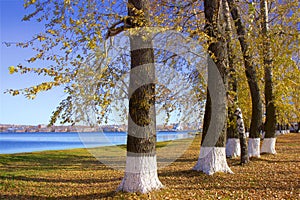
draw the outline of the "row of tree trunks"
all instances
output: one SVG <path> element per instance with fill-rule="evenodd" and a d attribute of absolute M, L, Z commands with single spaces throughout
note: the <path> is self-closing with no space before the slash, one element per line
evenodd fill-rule
<path fill-rule="evenodd" d="M 248 158 L 245 131 L 241 112 L 237 107 L 237 82 L 235 76 L 235 71 L 232 50 L 230 45 L 231 41 L 232 28 L 230 24 L 230 13 L 234 21 L 243 54 L 246 74 L 251 93 L 252 103 L 252 114 L 250 130 L 249 148 L 249 155 L 259 157 L 260 153 L 259 145 L 259 141 L 262 122 L 262 105 L 257 77 L 252 57 L 249 53 L 249 48 L 245 36 L 245 28 L 242 22 L 238 8 L 234 0 L 204 0 L 204 6 L 206 25 L 206 32 L 211 38 L 209 42 L 209 55 L 214 58 L 215 70 L 209 63 L 208 76 L 208 87 L 200 154 L 194 170 L 201 171 L 210 175 L 216 172 L 225 172 L 232 173 L 227 164 L 225 151 L 226 131 L 229 133 L 229 139 L 237 139 L 239 136 L 240 144 L 242 150 L 241 163 L 248 163 Z M 131 54 L 131 68 L 136 74 L 131 73 L 130 78 L 129 97 L 129 114 L 127 148 L 127 158 L 125 175 L 119 188 L 119 190 L 130 192 L 148 192 L 154 189 L 158 189 L 162 187 L 157 175 L 157 168 L 155 147 L 156 143 L 155 100 L 155 86 L 154 84 L 155 76 L 154 55 L 151 40 L 145 40 L 144 36 L 140 35 L 135 35 L 130 38 Z M 271 96 L 266 96 L 267 109 L 270 104 L 269 113 L 275 111 L 272 96 L 272 72 L 269 66 L 272 64 L 268 55 L 265 61 L 265 78 L 271 81 L 266 84 L 266 94 L 271 94 Z M 148 1 L 135 1 L 131 0 L 128 4 L 139 10 L 143 10 L 147 14 Z M 227 110 L 227 104 L 226 93 L 228 89 L 228 79 L 227 66 L 230 65 L 230 80 L 229 87 L 234 94 L 230 102 L 229 110 Z M 275 133 L 274 121 L 268 121 L 265 128 L 269 130 L 266 134 L 266 138 L 273 138 Z M 220 83 L 224 86 L 225 93 L 223 98 L 219 95 L 216 102 L 216 96 L 214 96 Z M 141 85 L 137 77 L 147 77 L 149 84 Z M 231 122 L 235 122 L 235 115 L 237 118 L 237 128 L 230 123 L 227 128 L 227 119 L 228 115 Z M 136 16 L 134 11 L 129 5 L 128 10 L 128 16 Z M 139 49 L 140 43 L 146 44 L 149 48 Z M 215 78 L 215 74 L 220 74 L 221 82 Z M 267 42 L 264 46 L 267 54 L 269 49 Z M 221 125 L 219 129 L 211 125 L 212 123 Z M 222 17 L 220 18 L 220 8 L 222 8 Z M 145 19 L 149 20 L 148 16 L 145 13 Z M 264 32 L 267 36 L 267 26 Z M 147 66 L 138 69 L 141 66 Z"/>
<path fill-rule="evenodd" d="M 231 23 L 231 15 L 229 7 L 227 0 L 222 0 L 222 9 L 224 17 L 225 25 L 225 30 L 227 46 L 228 51 L 229 71 L 229 88 L 228 86 L 229 93 L 228 120 L 227 136 L 226 151 L 226 157 L 234 157 L 241 156 L 241 164 L 245 164 L 249 162 L 248 154 L 245 129 L 242 115 L 242 111 L 238 108 L 237 83 L 238 85 L 236 74 L 236 70 L 234 64 L 234 56 L 235 58 L 234 50 L 231 39 L 233 34 L 233 31 Z"/>
<path fill-rule="evenodd" d="M 258 80 L 253 59 L 253 56 L 249 52 L 249 45 L 246 40 L 246 30 L 241 18 L 240 11 L 237 5 L 237 0 L 227 0 L 231 13 L 231 15 L 234 21 L 237 32 L 238 38 L 242 51 L 244 60 L 245 68 L 246 75 L 251 94 L 252 108 L 252 113 L 249 137 L 248 151 L 249 157 L 260 157 L 260 133 L 262 125 L 262 104 L 260 92 L 258 84 Z"/>

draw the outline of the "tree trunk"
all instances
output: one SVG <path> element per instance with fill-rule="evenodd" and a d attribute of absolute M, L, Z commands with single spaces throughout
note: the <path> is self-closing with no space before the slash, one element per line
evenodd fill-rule
<path fill-rule="evenodd" d="M 211 38 L 209 42 L 209 54 L 214 56 L 214 61 L 208 57 L 208 91 L 209 89 L 206 105 L 205 118 L 203 134 L 201 144 L 200 154 L 197 162 L 193 169 L 211 175 L 217 172 L 226 172 L 233 173 L 228 166 L 226 159 L 225 147 L 227 114 L 227 103 L 226 99 L 227 81 L 227 74 L 226 70 L 227 60 L 227 51 L 225 42 L 223 36 L 222 38 L 223 32 L 222 27 L 220 27 L 220 23 L 218 13 L 220 6 L 220 0 L 204 0 L 204 6 L 206 22 L 206 32 Z"/>
<path fill-rule="evenodd" d="M 163 187 L 158 178 L 157 169 L 156 150 L 155 152 L 156 142 L 156 123 L 155 100 L 155 77 L 154 54 L 151 39 L 146 37 L 141 33 L 130 36 L 131 60 L 130 85 L 129 88 L 129 109 L 128 126 L 127 149 L 126 167 L 124 177 L 118 189 L 121 191 L 146 193 L 159 188 Z M 128 12 L 129 16 L 136 16 L 133 7 L 139 10 L 143 10 L 145 13 L 145 19 L 150 19 L 147 15 L 146 10 L 149 6 L 147 1 L 140 0 L 136 1 L 130 0 L 129 3 Z"/>
<path fill-rule="evenodd" d="M 249 149 L 248 154 L 249 152 L 249 157 L 260 157 L 260 134 L 262 122 L 262 104 L 260 92 L 258 84 L 258 81 L 253 60 L 253 56 L 249 54 L 249 45 L 246 40 L 246 31 L 241 19 L 240 12 L 235 0 L 227 0 L 230 8 L 232 17 L 235 22 L 235 26 L 237 31 L 238 37 L 242 51 L 244 60 L 246 76 L 250 90 L 252 103 L 252 113 L 249 137 L 249 143 L 248 147 Z"/>
<path fill-rule="evenodd" d="M 276 139 L 275 135 L 276 127 L 276 112 L 274 103 L 273 84 L 272 61 L 269 33 L 268 18 L 268 13 L 267 0 L 261 0 L 260 2 L 262 26 L 263 44 L 263 54 L 264 58 L 263 59 L 265 74 L 265 94 L 266 116 L 266 120 L 264 128 L 265 128 L 265 137 L 262 146 L 261 153 L 267 153 L 276 154 L 275 147 Z"/>
<path fill-rule="evenodd" d="M 248 163 L 249 161 L 247 146 L 246 135 L 244 123 L 242 113 L 240 109 L 241 108 L 237 108 L 235 112 L 235 114 L 237 117 L 237 130 L 239 134 L 240 143 L 241 153 L 241 163 L 242 165 Z"/>
<path fill-rule="evenodd" d="M 237 130 L 235 115 L 234 113 L 237 107 L 237 84 L 236 73 L 234 65 L 234 57 L 231 37 L 233 33 L 231 23 L 230 12 L 227 0 L 222 0 L 222 7 L 225 24 L 225 32 L 227 51 L 229 67 L 229 72 L 228 89 L 229 93 L 228 110 L 227 136 L 226 149 L 226 157 L 230 158 L 240 156 L 240 143 L 239 136 Z"/>
<path fill-rule="evenodd" d="M 204 139 L 206 137 L 208 130 L 211 120 L 211 100 L 208 88 L 207 91 L 207 95 L 205 96 L 207 96 L 206 100 L 205 109 L 203 125 L 202 135 L 201 146 L 203 145 Z"/>

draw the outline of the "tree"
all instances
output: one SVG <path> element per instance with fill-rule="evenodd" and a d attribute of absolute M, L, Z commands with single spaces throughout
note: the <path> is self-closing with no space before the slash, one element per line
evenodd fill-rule
<path fill-rule="evenodd" d="M 204 1 L 204 16 L 203 18 L 201 1 L 184 1 L 175 6 L 165 2 L 153 3 L 150 9 L 129 5 L 123 2 L 90 0 L 86 1 L 63 1 L 29 0 L 25 2 L 25 7 L 30 7 L 33 11 L 22 19 L 29 20 L 35 19 L 45 23 L 45 32 L 36 34 L 33 39 L 16 45 L 23 48 L 32 47 L 36 51 L 36 55 L 28 59 L 28 67 L 24 65 L 13 66 L 9 67 L 10 73 L 25 73 L 32 72 L 42 75 L 49 76 L 51 80 L 22 90 L 8 90 L 13 95 L 23 94 L 30 99 L 34 99 L 39 92 L 49 90 L 55 87 L 63 87 L 68 95 L 53 113 L 50 124 L 58 122 L 74 124 L 83 120 L 90 121 L 85 110 L 92 110 L 95 114 L 98 123 L 104 120 L 111 107 L 114 84 L 128 68 L 138 69 L 138 64 L 131 63 L 130 67 L 122 65 L 117 61 L 105 62 L 110 47 L 106 39 L 123 31 L 144 26 L 148 23 L 179 31 L 198 40 L 204 47 L 208 47 L 209 52 L 216 64 L 217 72 L 213 67 L 209 68 L 209 87 L 220 84 L 224 86 L 227 93 L 227 67 L 231 65 L 230 54 L 235 55 L 237 62 L 237 72 L 239 104 L 243 111 L 246 126 L 249 126 L 251 115 L 250 136 L 250 156 L 259 156 L 259 136 L 262 114 L 261 97 L 259 85 L 263 80 L 262 73 L 258 73 L 260 64 L 258 57 L 260 46 L 262 42 L 260 35 L 252 38 L 246 36 L 253 34 L 256 30 L 249 31 L 250 24 L 242 14 L 240 4 L 233 0 L 227 0 L 233 18 L 244 62 L 239 61 L 240 52 L 230 50 L 229 39 L 224 32 L 227 15 L 222 15 L 220 1 Z M 299 122 L 299 68 L 298 64 L 299 60 L 299 36 L 297 27 L 298 11 L 297 2 L 289 2 L 285 5 L 280 2 L 276 2 L 275 11 L 269 15 L 276 15 L 278 20 L 270 20 L 273 27 L 269 32 L 270 44 L 270 49 L 273 59 L 274 97 L 278 115 L 278 121 L 285 123 L 291 120 Z M 220 101 L 215 100 L 215 94 L 209 89 L 207 95 L 202 146 L 198 162 L 194 169 L 202 170 L 210 174 L 218 170 L 230 172 L 223 154 L 226 128 L 226 113 L 222 108 L 226 110 L 227 102 L 218 95 Z M 132 115 L 132 126 L 139 123 L 142 127 L 148 124 L 149 130 L 140 133 L 150 133 L 148 146 L 144 142 L 137 150 L 134 145 L 128 147 L 130 152 L 136 152 L 155 157 L 153 125 L 153 104 L 155 91 L 149 84 L 131 92 L 130 103 L 130 115 Z M 143 63 L 151 63 L 153 51 L 149 40 L 142 41 L 140 35 L 133 35 L 131 39 L 131 48 L 136 49 L 136 40 L 150 48 L 139 52 L 145 56 L 145 60 L 137 56 L 135 50 L 130 54 L 132 61 Z M 215 126 L 215 134 L 220 134 L 215 143 L 204 139 L 212 134 L 210 126 L 215 123 L 221 127 L 219 131 Z M 156 183 L 148 188 L 143 186 L 137 190 L 145 191 L 160 185 L 155 173 L 152 174 Z M 41 68 L 35 68 L 34 63 L 38 60 L 44 60 L 49 66 Z M 142 77 L 148 73 L 150 79 L 154 76 L 152 66 L 148 70 L 140 72 Z M 245 65 L 246 76 L 241 76 L 239 71 L 240 65 Z M 214 74 L 221 74 L 222 84 L 213 79 Z M 249 85 L 252 105 L 249 100 L 248 89 L 245 85 L 246 81 Z M 222 166 L 211 162 L 214 155 Z M 138 140 L 130 136 L 129 143 L 134 143 Z M 220 117 L 213 114 L 220 107 Z M 136 108 L 143 117 L 137 119 Z M 143 2 L 138 1 L 132 2 L 133 5 L 138 4 L 142 6 Z M 126 179 L 120 189 L 125 191 Z M 201 29 L 205 18 L 205 32 Z M 152 163 L 155 169 L 155 158 Z M 252 9 L 251 4 L 245 4 Z M 144 101 L 146 105 L 139 105 Z M 254 150 L 251 144 L 255 144 Z M 218 150 L 220 155 L 215 154 Z M 212 66 L 212 61 L 208 59 Z"/>
<path fill-rule="evenodd" d="M 255 69 L 255 63 L 253 57 L 250 53 L 249 49 L 249 45 L 246 39 L 246 30 L 241 18 L 239 9 L 235 0 L 228 0 L 228 2 L 231 12 L 232 17 L 235 22 L 235 25 L 243 55 L 246 75 L 251 94 L 252 106 L 252 113 L 249 138 L 249 144 L 248 146 L 249 150 L 248 152 L 250 157 L 260 157 L 260 134 L 262 122 L 262 104 L 260 90 L 258 85 L 258 81 L 257 76 Z"/>
<path fill-rule="evenodd" d="M 235 18 L 234 39 L 238 39 L 240 43 L 240 47 L 234 46 L 234 52 L 237 71 L 239 106 L 243 111 L 243 114 L 246 130 L 250 130 L 250 144 L 254 143 L 256 148 L 259 149 L 260 134 L 262 127 L 263 106 L 264 93 L 259 91 L 264 90 L 264 85 L 265 81 L 263 67 L 263 61 L 264 55 L 261 48 L 264 40 L 260 31 L 261 29 L 260 25 L 261 17 L 256 14 L 261 12 L 259 12 L 256 1 L 247 2 L 229 1 L 231 4 L 231 12 Z M 297 85 L 299 70 L 296 63 L 299 63 L 297 47 L 299 43 L 297 37 L 299 31 L 297 28 L 297 19 L 298 7 L 297 2 L 285 1 L 276 2 L 272 0 L 269 7 L 271 19 L 270 20 L 270 31 L 269 38 L 273 59 L 273 73 L 275 105 L 277 109 L 278 119 L 280 123 L 287 123 L 290 121 L 298 121 L 299 112 L 296 108 L 297 103 L 298 85 Z M 202 37 L 204 33 L 201 28 L 203 22 L 201 22 L 203 6 L 197 1 L 170 2 L 166 3 L 159 1 L 157 5 L 163 6 L 169 12 L 161 12 L 159 19 L 162 19 L 165 13 L 169 16 L 164 19 L 166 25 L 172 27 L 180 27 L 183 32 L 187 32 L 192 37 L 198 40 L 204 46 L 209 45 L 204 43 L 208 38 Z M 255 156 L 259 156 L 260 152 L 255 150 Z M 207 125 L 204 123 L 204 132 Z M 245 74 L 241 74 L 242 69 Z M 249 146 L 249 150 L 254 149 Z M 234 45 L 237 41 L 233 40 Z M 249 154 L 253 155 L 252 150 Z M 241 66 L 245 66 L 244 70 Z M 174 15 L 176 19 L 173 20 Z M 239 50 L 241 50 L 241 56 Z"/>
<path fill-rule="evenodd" d="M 275 148 L 275 144 L 276 140 L 275 136 L 276 124 L 276 114 L 273 83 L 273 64 L 270 46 L 269 27 L 268 9 L 268 5 L 267 0 L 260 0 L 261 16 L 261 25 L 262 29 L 263 45 L 263 61 L 265 73 L 265 96 L 266 114 L 266 118 L 264 127 L 265 135 L 261 151 L 263 153 L 269 153 L 274 154 L 276 153 Z"/>
<path fill-rule="evenodd" d="M 224 27 L 221 26 L 222 21 L 219 21 L 219 11 L 221 4 L 221 2 L 217 0 L 204 0 L 204 6 L 206 25 L 205 29 L 207 34 L 210 38 L 208 41 L 209 45 L 208 51 L 210 56 L 214 58 L 214 61 L 208 58 L 208 88 L 206 106 L 205 105 L 204 124 L 201 145 L 199 158 L 193 169 L 198 171 L 202 171 L 207 174 L 211 175 L 217 172 L 225 172 L 232 173 L 231 169 L 227 165 L 225 149 L 227 113 L 226 105 L 227 106 L 226 92 L 227 90 L 227 78 L 228 74 L 226 69 L 227 65 L 227 49 L 224 34 Z"/>
<path fill-rule="evenodd" d="M 236 118 L 237 116 L 237 130 L 239 134 L 240 143 L 241 155 L 241 163 L 242 165 L 248 163 L 249 161 L 248 153 L 247 149 L 247 145 L 245 129 L 243 118 L 243 116 L 240 108 L 237 108 L 235 112 Z"/>
<path fill-rule="evenodd" d="M 124 69 L 120 69 L 110 64 L 112 63 L 105 63 L 108 49 L 105 45 L 103 36 L 110 23 L 119 19 L 123 19 L 122 12 L 109 2 L 101 3 L 98 1 L 90 0 L 85 2 L 64 0 L 66 1 L 59 1 L 27 0 L 24 5 L 26 9 L 31 8 L 32 12 L 22 18 L 24 21 L 37 19 L 37 21 L 45 24 L 45 31 L 34 35 L 32 39 L 26 42 L 17 43 L 17 47 L 26 48 L 31 47 L 36 53 L 33 57 L 29 58 L 27 64 L 22 64 L 10 67 L 10 73 L 18 72 L 22 74 L 31 72 L 50 77 L 50 80 L 37 85 L 19 90 L 8 90 L 13 95 L 23 94 L 30 99 L 34 99 L 39 92 L 46 91 L 56 87 L 62 87 L 67 94 L 65 98 L 53 113 L 50 124 L 53 124 L 60 120 L 61 123 L 69 123 L 74 124 L 86 119 L 86 116 L 80 115 L 85 111 L 90 110 L 94 110 L 98 122 L 104 119 L 111 102 L 111 88 Z M 35 63 L 39 60 L 44 60 L 44 67 L 38 68 Z M 105 13 L 105 7 L 109 8 Z M 121 6 L 117 3 L 117 7 Z"/>
<path fill-rule="evenodd" d="M 86 123 L 92 126 L 96 126 L 104 120 L 111 106 L 114 85 L 126 69 L 126 65 L 122 65 L 119 60 L 110 62 L 107 54 L 111 47 L 107 46 L 106 39 L 125 30 L 132 29 L 130 40 L 130 50 L 131 66 L 129 96 L 129 113 L 126 168 L 125 175 L 118 190 L 130 192 L 140 192 L 144 193 L 163 187 L 157 175 L 156 153 L 155 148 L 156 142 L 155 97 L 155 77 L 154 54 L 151 39 L 146 32 L 140 32 L 137 28 L 148 26 L 150 18 L 148 10 L 149 6 L 149 1 L 129 1 L 126 5 L 128 9 L 128 15 L 122 12 L 121 6 L 114 7 L 115 2 L 100 2 L 92 0 L 84 2 L 64 0 L 66 1 L 26 1 L 25 7 L 35 6 L 35 11 L 22 19 L 29 20 L 35 17 L 46 23 L 46 31 L 35 36 L 32 41 L 17 44 L 21 47 L 33 46 L 39 53 L 27 61 L 32 64 L 38 59 L 52 61 L 49 68 L 31 68 L 20 65 L 16 67 L 10 66 L 10 73 L 18 72 L 25 73 L 32 71 L 39 74 L 49 75 L 54 80 L 21 90 L 9 90 L 12 95 L 23 93 L 29 98 L 33 99 L 38 92 L 49 90 L 56 86 L 65 86 L 65 90 L 68 94 L 67 98 L 61 102 L 57 109 L 53 114 L 50 124 L 54 124 L 58 119 L 62 119 L 61 123 Z M 110 27 L 105 35 L 106 27 Z M 41 44 L 35 46 L 36 42 Z"/>
<path fill-rule="evenodd" d="M 226 156 L 231 158 L 232 157 L 240 156 L 240 143 L 239 136 L 237 130 L 237 126 L 235 112 L 237 108 L 238 101 L 237 96 L 237 77 L 235 63 L 235 54 L 234 49 L 232 42 L 233 32 L 231 22 L 231 17 L 229 7 L 227 1 L 222 0 L 222 10 L 224 18 L 225 24 L 225 30 L 226 44 L 228 52 L 229 77 L 228 80 L 228 94 L 229 98 L 228 103 L 228 114 L 227 133 L 226 152 Z"/>
<path fill-rule="evenodd" d="M 129 92 L 129 117 L 128 126 L 127 149 L 126 167 L 124 177 L 118 189 L 119 190 L 129 192 L 139 192 L 146 193 L 152 190 L 163 187 L 158 178 L 157 172 L 156 149 L 156 123 L 155 100 L 155 78 L 154 51 L 152 45 L 152 38 L 142 33 L 138 33 L 130 36 L 130 43 L 131 53 L 130 51 L 131 63 L 130 81 Z M 147 26 L 147 21 L 149 21 L 149 15 L 147 9 L 149 9 L 149 2 L 140 0 L 139 1 L 129 0 L 128 12 L 128 16 L 133 17 L 137 17 L 137 11 L 142 11 L 144 15 L 142 19 L 144 21 L 142 26 Z"/>

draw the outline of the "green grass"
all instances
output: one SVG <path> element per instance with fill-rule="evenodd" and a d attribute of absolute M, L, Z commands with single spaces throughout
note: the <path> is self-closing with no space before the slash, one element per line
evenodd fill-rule
<path fill-rule="evenodd" d="M 156 147 L 157 149 L 158 147 L 158 149 L 166 146 L 172 142 L 173 141 L 164 141 L 162 142 L 157 142 Z M 122 149 L 126 150 L 126 145 L 118 145 L 116 146 Z"/>

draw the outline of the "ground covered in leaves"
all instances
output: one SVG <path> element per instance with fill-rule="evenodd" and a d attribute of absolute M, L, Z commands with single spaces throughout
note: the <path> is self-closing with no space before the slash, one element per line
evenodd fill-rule
<path fill-rule="evenodd" d="M 152 192 L 148 194 L 133 194 L 118 192 L 114 192 L 122 180 L 123 172 L 112 169 L 102 164 L 84 149 L 57 151 L 51 151 L 35 153 L 4 155 L 0 155 L 0 199 L 100 199 L 104 198 L 109 199 L 300 199 L 300 134 L 287 134 L 278 137 L 276 147 L 277 155 L 263 155 L 257 159 L 252 159 L 248 165 L 244 166 L 239 166 L 239 159 L 228 159 L 228 163 L 235 174 L 226 174 L 220 173 L 210 176 L 197 172 L 191 170 L 197 160 L 199 152 L 199 146 L 200 138 L 197 136 L 193 143 L 187 151 L 178 159 L 170 165 L 164 168 L 159 170 L 159 177 L 165 188 L 161 190 Z"/>

